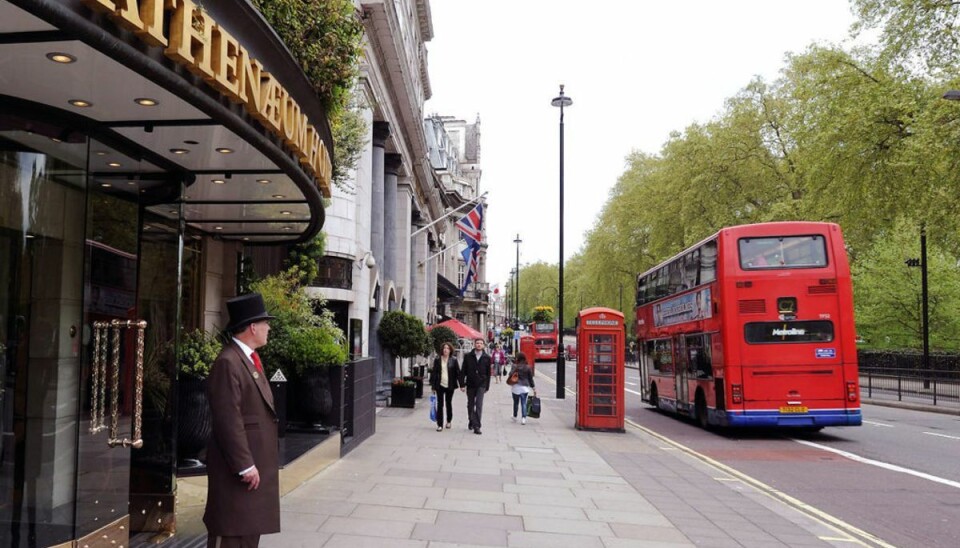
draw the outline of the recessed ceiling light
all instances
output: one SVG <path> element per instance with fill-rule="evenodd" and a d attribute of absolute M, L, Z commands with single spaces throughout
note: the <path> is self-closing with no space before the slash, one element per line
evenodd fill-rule
<path fill-rule="evenodd" d="M 221 226 L 215 226 L 214 229 L 217 230 L 223 230 L 223 227 Z"/>
<path fill-rule="evenodd" d="M 172 148 L 171 147 L 170 152 L 177 155 L 181 155 L 189 153 L 189 150 L 180 148 Z"/>
<path fill-rule="evenodd" d="M 171 210 L 169 210 L 168 213 L 173 214 L 177 214 L 178 212 L 177 210 L 173 209 Z"/>
<path fill-rule="evenodd" d="M 118 162 L 109 162 L 107 165 L 110 167 L 121 167 L 121 164 Z"/>
<path fill-rule="evenodd" d="M 99 151 L 95 151 L 95 154 L 99 156 L 104 156 L 110 154 L 106 151 L 98 150 Z"/>
<path fill-rule="evenodd" d="M 54 137 L 50 137 L 51 141 L 58 143 L 62 143 L 62 140 L 58 138 Z"/>
<path fill-rule="evenodd" d="M 65 53 L 61 52 L 52 52 L 45 54 L 48 59 L 57 63 L 68 64 L 76 62 L 76 57 L 70 54 Z"/>
<path fill-rule="evenodd" d="M 283 215 L 290 215 L 293 213 L 290 211 L 285 211 L 287 210 L 279 212 Z"/>
<path fill-rule="evenodd" d="M 212 184 L 216 184 L 220 185 L 225 184 L 225 180 L 221 179 L 214 179 L 210 182 L 214 183 Z"/>
<path fill-rule="evenodd" d="M 94 105 L 90 102 L 85 100 L 79 99 L 72 99 L 67 102 L 75 107 L 84 108 L 91 107 Z"/>
<path fill-rule="evenodd" d="M 134 102 L 141 106 L 156 106 L 160 103 L 156 99 L 144 97 L 142 98 L 138 98 L 134 99 Z"/>
<path fill-rule="evenodd" d="M 234 152 L 234 150 L 226 147 L 219 147 L 215 149 L 218 153 L 225 154 L 230 154 Z"/>
<path fill-rule="evenodd" d="M 129 185 L 136 185 L 137 183 L 137 181 L 133 180 L 128 180 L 127 183 Z"/>
<path fill-rule="evenodd" d="M 111 188 L 113 184 L 104 182 L 99 185 L 104 188 Z"/>
<path fill-rule="evenodd" d="M 287 230 L 288 231 L 292 230 L 292 227 L 288 226 L 283 227 L 283 230 Z"/>
<path fill-rule="evenodd" d="M 271 181 L 268 179 L 257 179 L 256 182 L 260 184 L 269 184 Z"/>
<path fill-rule="evenodd" d="M 242 239 L 245 241 L 249 241 L 251 239 L 248 237 L 243 237 Z"/>
<path fill-rule="evenodd" d="M 272 197 L 276 199 L 284 199 L 285 197 L 285 195 L 277 194 L 272 195 Z"/>

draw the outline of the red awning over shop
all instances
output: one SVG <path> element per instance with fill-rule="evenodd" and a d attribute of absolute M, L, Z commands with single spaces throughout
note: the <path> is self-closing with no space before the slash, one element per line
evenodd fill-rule
<path fill-rule="evenodd" d="M 447 327 L 454 331 L 458 337 L 474 339 L 483 338 L 483 336 L 480 332 L 465 324 L 455 319 L 450 319 L 434 325 L 429 328 L 431 330 L 436 327 L 440 326 Z"/>

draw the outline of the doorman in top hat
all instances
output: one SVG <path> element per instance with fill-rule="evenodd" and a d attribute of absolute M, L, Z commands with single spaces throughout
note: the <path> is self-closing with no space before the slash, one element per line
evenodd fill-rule
<path fill-rule="evenodd" d="M 232 341 L 225 346 L 212 367 L 207 386 L 207 392 L 214 425 L 207 449 L 208 495 L 203 519 L 208 531 L 208 547 L 225 548 L 252 548 L 258 546 L 261 535 L 280 532 L 278 429 L 276 413 L 269 383 L 256 350 L 267 343 L 272 316 L 267 313 L 261 295 L 253 293 L 231 299 L 226 302 L 230 320 L 227 330 L 232 336 Z"/>

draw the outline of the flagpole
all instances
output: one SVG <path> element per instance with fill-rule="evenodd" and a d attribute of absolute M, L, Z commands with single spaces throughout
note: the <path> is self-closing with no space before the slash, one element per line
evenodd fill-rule
<path fill-rule="evenodd" d="M 440 251 L 423 260 L 418 263 L 418 266 L 422 266 L 427 262 L 444 253 L 455 246 L 459 245 L 460 241 L 461 240 L 457 240 L 456 242 L 446 247 Z"/>
<path fill-rule="evenodd" d="M 435 224 L 475 202 L 478 202 L 486 196 L 489 192 L 484 192 L 479 196 L 466 202 L 457 208 L 441 216 L 432 222 L 422 227 L 411 233 L 411 238 L 417 235 Z"/>

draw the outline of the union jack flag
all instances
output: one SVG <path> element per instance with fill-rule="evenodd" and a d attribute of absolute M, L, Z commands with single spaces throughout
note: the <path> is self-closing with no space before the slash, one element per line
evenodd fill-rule
<path fill-rule="evenodd" d="M 483 204 L 478 204 L 468 214 L 456 222 L 455 225 L 464 235 L 468 247 L 472 247 L 475 245 L 479 245 L 482 240 Z"/>
<path fill-rule="evenodd" d="M 456 222 L 455 225 L 461 232 L 467 245 L 466 249 L 463 250 L 462 255 L 466 268 L 463 285 L 460 290 L 460 296 L 462 297 L 470 284 L 474 281 L 478 274 L 478 255 L 481 245 L 482 238 L 483 204 L 479 204 L 465 216 Z"/>

